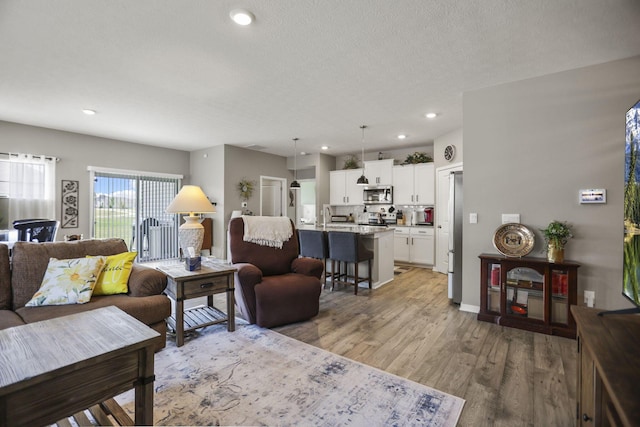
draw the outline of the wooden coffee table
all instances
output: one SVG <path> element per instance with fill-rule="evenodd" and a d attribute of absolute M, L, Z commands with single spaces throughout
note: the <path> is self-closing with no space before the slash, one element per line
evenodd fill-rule
<path fill-rule="evenodd" d="M 218 260 L 203 258 L 200 270 L 190 271 L 186 270 L 184 263 L 176 263 L 159 264 L 155 267 L 167 275 L 168 281 L 165 293 L 176 302 L 175 314 L 167 319 L 168 326 L 176 332 L 176 345 L 181 347 L 184 343 L 184 334 L 189 331 L 226 321 L 229 333 L 235 330 L 234 274 L 237 269 Z M 213 295 L 226 292 L 227 304 L 227 314 L 213 306 Z M 207 305 L 203 307 L 196 307 L 185 311 L 184 306 L 184 300 L 207 296 Z"/>
<path fill-rule="evenodd" d="M 112 306 L 76 314 L 0 330 L 0 426 L 48 425 L 106 400 L 135 387 L 135 425 L 153 425 L 154 346 L 160 334 L 116 307 Z"/>

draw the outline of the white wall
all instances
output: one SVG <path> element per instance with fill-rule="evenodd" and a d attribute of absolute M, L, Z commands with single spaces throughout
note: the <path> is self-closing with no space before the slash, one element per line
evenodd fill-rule
<path fill-rule="evenodd" d="M 211 200 L 217 202 L 217 213 L 212 215 L 214 234 L 214 248 L 213 255 L 219 258 L 226 258 L 226 235 L 227 225 L 233 210 L 241 210 L 241 199 L 237 189 L 238 182 L 244 178 L 255 181 L 254 193 L 248 201 L 248 209 L 256 215 L 260 213 L 260 176 L 266 176 L 287 179 L 287 187 L 291 182 L 293 175 L 287 170 L 285 157 L 275 155 L 228 145 L 221 145 L 208 149 L 193 151 L 191 155 L 191 173 L 192 183 L 200 185 Z"/>
<path fill-rule="evenodd" d="M 536 242 L 532 256 L 544 257 L 546 253 L 543 237 L 539 230 L 553 220 L 567 221 L 572 224 L 575 236 L 566 246 L 565 257 L 583 264 L 578 273 L 580 299 L 584 289 L 596 291 L 596 307 L 608 309 L 630 307 L 629 303 L 622 297 L 623 180 L 625 126 L 625 112 L 640 96 L 640 57 L 627 59 L 502 85 L 465 93 L 463 102 L 465 151 L 464 172 L 464 210 L 466 219 L 471 211 L 478 213 L 478 224 L 464 224 L 463 304 L 479 306 L 479 285 L 480 265 L 477 256 L 483 252 L 497 253 L 492 244 L 493 233 L 500 224 L 500 213 L 520 213 L 522 223 L 536 234 Z M 579 205 L 578 190 L 586 188 L 607 188 L 607 205 Z"/>
<path fill-rule="evenodd" d="M 222 245 L 225 240 L 225 218 L 228 220 L 231 211 L 227 211 L 225 204 L 225 193 L 224 189 L 225 175 L 225 158 L 224 154 L 225 150 L 223 144 L 209 148 L 190 152 L 190 170 L 192 183 L 200 186 L 211 202 L 215 203 L 216 213 L 206 215 L 212 219 L 213 227 L 213 255 L 219 258 L 225 258 L 226 256 Z"/>
<path fill-rule="evenodd" d="M 436 170 L 441 167 L 447 166 L 451 164 L 463 163 L 463 129 L 461 128 L 435 138 L 433 150 L 434 166 Z M 449 161 L 444 158 L 444 151 L 446 146 L 453 145 L 455 148 L 455 156 Z"/>
<path fill-rule="evenodd" d="M 122 141 L 7 122 L 0 121 L 0 152 L 12 152 L 49 155 L 61 158 L 56 168 L 56 219 L 61 220 L 60 193 L 60 180 L 79 180 L 79 227 L 58 230 L 58 240 L 62 240 L 65 234 L 79 234 L 90 235 L 89 215 L 92 197 L 89 191 L 90 186 L 87 166 L 96 166 L 100 167 L 184 175 L 186 184 L 189 179 L 189 152 L 155 147 Z"/>

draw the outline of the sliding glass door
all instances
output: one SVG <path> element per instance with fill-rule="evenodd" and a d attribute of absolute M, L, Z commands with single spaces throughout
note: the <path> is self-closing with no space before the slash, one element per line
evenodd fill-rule
<path fill-rule="evenodd" d="M 91 173 L 93 201 L 92 212 L 92 238 L 122 238 L 127 244 L 130 250 L 138 252 L 138 261 L 146 261 L 178 257 L 178 248 L 177 231 L 179 224 L 177 215 L 165 213 L 165 210 L 178 191 L 181 183 L 181 177 L 160 175 L 154 176 L 140 172 L 104 170 L 90 168 Z"/>

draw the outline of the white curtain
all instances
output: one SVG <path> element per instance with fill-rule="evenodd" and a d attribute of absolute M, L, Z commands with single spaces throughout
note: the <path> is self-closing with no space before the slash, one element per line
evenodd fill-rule
<path fill-rule="evenodd" d="M 57 159 L 45 156 L 24 154 L 10 154 L 9 215 L 9 224 L 18 219 L 40 218 L 55 219 L 55 168 Z"/>

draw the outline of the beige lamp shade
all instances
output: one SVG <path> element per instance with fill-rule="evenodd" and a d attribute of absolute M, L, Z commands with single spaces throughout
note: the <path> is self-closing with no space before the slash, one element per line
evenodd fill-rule
<path fill-rule="evenodd" d="M 195 213 L 215 213 L 216 211 L 215 207 L 211 204 L 200 187 L 195 185 L 184 185 L 177 195 L 166 209 L 166 212 L 171 213 L 189 213 L 191 217 Z"/>
<path fill-rule="evenodd" d="M 209 201 L 200 187 L 193 185 L 184 185 L 174 199 L 166 209 L 166 212 L 178 214 L 181 213 L 188 213 L 189 215 L 184 217 L 185 223 L 179 227 L 179 243 L 183 256 L 191 256 L 188 249 L 193 247 L 194 255 L 199 257 L 204 235 L 204 228 L 200 223 L 200 218 L 195 215 L 195 213 L 215 213 L 216 209 Z"/>

